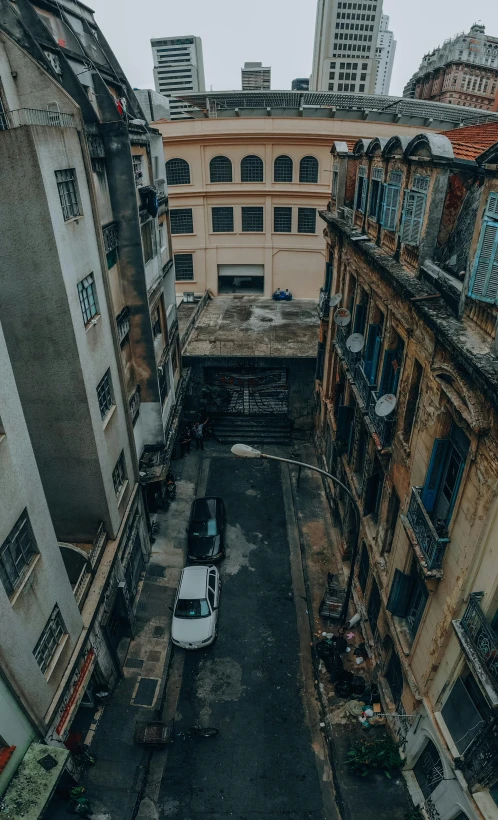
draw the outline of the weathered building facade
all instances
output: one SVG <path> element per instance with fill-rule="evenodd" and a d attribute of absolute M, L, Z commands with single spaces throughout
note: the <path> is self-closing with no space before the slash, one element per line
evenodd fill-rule
<path fill-rule="evenodd" d="M 491 124 L 441 133 L 358 142 L 351 154 L 343 142 L 333 145 L 332 196 L 324 218 L 328 258 L 326 281 L 319 300 L 322 323 L 318 362 L 319 413 L 317 419 L 317 443 L 326 468 L 345 482 L 354 496 L 359 517 L 345 496 L 331 487 L 330 496 L 340 521 L 344 556 L 355 559 L 355 597 L 378 676 L 388 723 L 402 743 L 406 758 L 406 774 L 428 817 L 444 820 L 498 817 L 498 729 L 496 719 L 498 687 L 498 586 L 496 534 L 498 442 L 498 360 L 495 353 L 498 286 L 498 128 Z"/>

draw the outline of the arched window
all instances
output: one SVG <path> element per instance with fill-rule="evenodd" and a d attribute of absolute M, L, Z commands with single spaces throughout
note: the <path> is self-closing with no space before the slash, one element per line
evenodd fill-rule
<path fill-rule="evenodd" d="M 429 740 L 414 766 L 413 770 L 423 795 L 427 799 L 436 788 L 444 779 L 444 772 L 442 760 L 438 750 L 433 741 Z"/>
<path fill-rule="evenodd" d="M 232 182 L 232 163 L 226 156 L 216 156 L 210 160 L 210 183 L 219 183 Z"/>
<path fill-rule="evenodd" d="M 289 156 L 281 155 L 275 159 L 274 166 L 274 182 L 293 182 L 293 161 Z"/>
<path fill-rule="evenodd" d="M 241 160 L 241 182 L 263 182 L 264 178 L 264 171 L 263 162 L 260 157 L 253 155 L 249 155 Z"/>
<path fill-rule="evenodd" d="M 300 183 L 318 183 L 318 172 L 319 168 L 318 161 L 314 156 L 306 156 L 301 159 L 300 166 Z"/>
<path fill-rule="evenodd" d="M 177 158 L 166 161 L 166 173 L 168 185 L 181 185 L 190 184 L 190 168 L 188 162 L 183 159 Z"/>

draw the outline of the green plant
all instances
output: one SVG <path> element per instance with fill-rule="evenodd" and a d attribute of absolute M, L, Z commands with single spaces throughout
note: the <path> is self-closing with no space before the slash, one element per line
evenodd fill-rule
<path fill-rule="evenodd" d="M 391 770 L 401 768 L 403 764 L 399 754 L 398 746 L 388 737 L 370 741 L 357 741 L 352 744 L 347 756 L 347 762 L 354 774 L 364 777 L 372 770 L 383 770 L 387 777 L 391 777 Z"/>
<path fill-rule="evenodd" d="M 80 798 L 85 794 L 86 790 L 86 788 L 82 786 L 76 786 L 71 789 L 70 794 L 71 799 L 76 799 Z"/>
<path fill-rule="evenodd" d="M 419 807 L 414 807 L 413 809 L 406 812 L 404 816 L 404 820 L 424 820 L 424 817 Z"/>

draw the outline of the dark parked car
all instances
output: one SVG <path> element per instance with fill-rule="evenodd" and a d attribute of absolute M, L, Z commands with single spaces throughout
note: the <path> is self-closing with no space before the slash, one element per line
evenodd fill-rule
<path fill-rule="evenodd" d="M 207 561 L 211 562 L 221 559 L 225 556 L 225 534 L 226 518 L 225 505 L 221 498 L 215 497 L 211 498 L 200 498 L 193 501 L 188 530 L 188 560 L 195 562 Z"/>

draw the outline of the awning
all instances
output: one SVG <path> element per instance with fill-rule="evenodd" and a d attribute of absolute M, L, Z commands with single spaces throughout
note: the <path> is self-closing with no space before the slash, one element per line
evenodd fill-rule
<path fill-rule="evenodd" d="M 2 820 L 38 820 L 53 794 L 70 753 L 67 749 L 32 743 L 28 750 L 2 798 L 5 808 L 1 812 Z"/>

